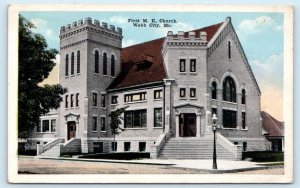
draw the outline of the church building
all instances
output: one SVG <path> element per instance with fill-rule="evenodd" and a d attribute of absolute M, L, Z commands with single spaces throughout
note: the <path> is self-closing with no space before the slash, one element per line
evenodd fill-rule
<path fill-rule="evenodd" d="M 167 32 L 165 37 L 122 48 L 122 29 L 90 18 L 86 18 L 60 28 L 60 52 L 59 83 L 69 91 L 64 94 L 60 108 L 41 117 L 40 125 L 35 129 L 28 143 L 28 147 L 36 147 L 38 155 L 57 156 L 67 153 L 149 152 L 151 158 L 184 159 L 206 159 L 212 157 L 213 142 L 212 119 L 214 113 L 217 118 L 217 150 L 218 158 L 234 160 L 240 160 L 242 151 L 251 151 L 266 150 L 267 142 L 262 133 L 262 127 L 260 103 L 261 92 L 229 16 L 224 22 L 191 31 Z M 122 107 L 126 107 L 123 117 L 121 128 L 115 138 L 115 142 L 109 126 L 109 113 Z"/>

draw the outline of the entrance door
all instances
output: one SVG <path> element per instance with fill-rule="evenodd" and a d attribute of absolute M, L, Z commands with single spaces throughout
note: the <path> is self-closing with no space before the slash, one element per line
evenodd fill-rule
<path fill-rule="evenodd" d="M 68 131 L 67 129 L 68 135 L 67 133 L 68 140 L 69 140 L 76 137 L 76 124 L 73 120 L 72 122 L 68 122 L 67 125 L 67 127 Z"/>
<path fill-rule="evenodd" d="M 180 126 L 179 133 L 180 137 L 195 137 L 196 135 L 196 114 L 192 113 L 182 113 L 181 115 L 180 113 L 180 118 L 179 122 Z"/>

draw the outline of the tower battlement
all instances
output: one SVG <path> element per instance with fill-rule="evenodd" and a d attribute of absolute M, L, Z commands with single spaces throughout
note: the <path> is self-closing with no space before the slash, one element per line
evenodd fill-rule
<path fill-rule="evenodd" d="M 207 33 L 202 31 L 197 35 L 196 36 L 196 32 L 192 31 L 190 32 L 186 32 L 180 31 L 176 34 L 175 35 L 172 31 L 168 31 L 166 39 L 167 44 L 173 44 L 184 45 L 188 45 L 191 43 L 193 43 L 195 45 L 205 46 L 207 43 Z"/>
<path fill-rule="evenodd" d="M 89 17 L 82 19 L 66 25 L 61 27 L 60 30 L 60 35 L 62 36 L 68 33 L 88 27 L 90 27 L 94 29 L 98 29 L 105 32 L 105 31 L 114 34 L 121 36 L 122 36 L 122 29 L 113 25 L 109 25 L 105 22 L 102 22 L 102 23 L 98 20 L 97 19 L 93 20 Z"/>

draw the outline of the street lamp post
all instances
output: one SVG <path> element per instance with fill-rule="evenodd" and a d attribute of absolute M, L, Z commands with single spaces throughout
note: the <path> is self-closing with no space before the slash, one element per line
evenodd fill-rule
<path fill-rule="evenodd" d="M 212 128 L 214 135 L 214 142 L 213 146 L 214 144 L 213 153 L 213 169 L 217 169 L 217 162 L 216 147 L 216 128 L 217 128 L 216 126 L 217 118 L 216 114 L 213 114 L 212 121 Z"/>

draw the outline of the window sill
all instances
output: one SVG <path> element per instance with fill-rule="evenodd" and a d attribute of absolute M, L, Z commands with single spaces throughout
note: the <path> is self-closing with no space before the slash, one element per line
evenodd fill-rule
<path fill-rule="evenodd" d="M 180 75 L 187 75 L 187 73 L 185 72 L 179 72 Z"/>
<path fill-rule="evenodd" d="M 76 76 L 74 75 L 74 74 L 70 76 L 72 77 Z"/>
<path fill-rule="evenodd" d="M 99 107 L 102 109 L 106 109 L 106 107 L 101 107 L 103 106 Z"/>
<path fill-rule="evenodd" d="M 178 98 L 181 100 L 187 100 L 187 98 Z"/>
<path fill-rule="evenodd" d="M 96 106 L 92 106 L 92 108 L 98 109 L 98 107 Z"/>
<path fill-rule="evenodd" d="M 223 101 L 222 102 L 224 103 L 237 105 L 237 103 L 235 102 Z"/>
<path fill-rule="evenodd" d="M 65 76 L 65 78 L 69 78 L 69 76 Z"/>
<path fill-rule="evenodd" d="M 81 74 L 79 73 L 77 73 L 77 76 Z"/>
<path fill-rule="evenodd" d="M 153 101 L 162 101 L 164 99 L 160 98 L 155 98 L 157 99 L 153 99 Z"/>
<path fill-rule="evenodd" d="M 38 134 L 55 134 L 55 132 L 35 132 Z"/>
<path fill-rule="evenodd" d="M 162 129 L 164 127 L 153 127 L 153 129 Z"/>
<path fill-rule="evenodd" d="M 138 103 L 143 103 L 148 101 L 146 100 L 140 100 L 142 101 L 137 101 L 125 102 L 125 104 L 129 104 Z"/>
<path fill-rule="evenodd" d="M 99 75 L 97 76 L 101 75 L 98 73 L 94 73 L 94 75 Z"/>
<path fill-rule="evenodd" d="M 193 97 L 191 97 L 190 100 L 197 100 L 197 98 Z"/>
<path fill-rule="evenodd" d="M 190 75 L 197 75 L 199 73 L 195 72 L 190 72 Z"/>
<path fill-rule="evenodd" d="M 111 106 L 117 106 L 119 104 L 117 103 L 113 103 L 115 104 L 111 104 Z"/>
<path fill-rule="evenodd" d="M 241 129 L 241 131 L 248 131 L 248 128 L 244 128 L 246 129 Z"/>
<path fill-rule="evenodd" d="M 104 77 L 107 77 L 109 75 L 105 75 L 103 74 Z"/>
<path fill-rule="evenodd" d="M 143 127 L 145 128 L 123 128 L 126 130 L 147 130 L 147 127 Z"/>
<path fill-rule="evenodd" d="M 111 78 L 117 78 L 115 76 L 111 76 Z"/>
<path fill-rule="evenodd" d="M 93 133 L 97 133 L 99 131 L 92 131 Z"/>
<path fill-rule="evenodd" d="M 108 131 L 99 131 L 102 133 L 106 133 Z"/>
<path fill-rule="evenodd" d="M 217 102 L 219 100 L 215 99 L 211 99 L 212 101 L 216 101 Z"/>
<path fill-rule="evenodd" d="M 226 130 L 239 130 L 236 128 L 226 128 L 222 127 L 221 129 Z"/>

